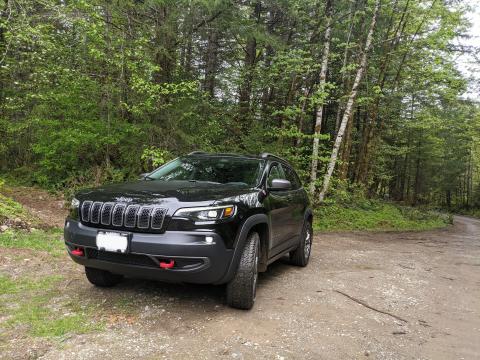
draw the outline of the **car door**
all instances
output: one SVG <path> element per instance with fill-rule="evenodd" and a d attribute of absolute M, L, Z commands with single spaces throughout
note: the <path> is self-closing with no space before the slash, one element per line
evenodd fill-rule
<path fill-rule="evenodd" d="M 268 190 L 273 179 L 287 179 L 280 164 L 276 162 L 271 164 L 266 181 L 268 194 L 265 200 L 265 205 L 268 209 L 269 213 L 271 228 L 271 233 L 270 256 L 274 256 L 284 249 L 291 235 L 291 215 L 290 190 Z"/>
<path fill-rule="evenodd" d="M 290 167 L 282 163 L 282 168 L 284 172 L 286 179 L 289 180 L 292 186 L 291 190 L 288 193 L 289 206 L 291 210 L 290 214 L 288 230 L 286 231 L 290 234 L 290 238 L 298 239 L 302 229 L 304 220 L 304 214 L 306 210 L 306 206 L 307 202 L 306 194 L 303 188 L 302 188 L 300 180 L 294 170 Z"/>

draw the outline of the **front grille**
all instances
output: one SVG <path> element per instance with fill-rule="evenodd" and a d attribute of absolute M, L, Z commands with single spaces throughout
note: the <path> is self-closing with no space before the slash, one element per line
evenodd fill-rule
<path fill-rule="evenodd" d="M 139 208 L 139 205 L 129 205 L 125 213 L 125 227 L 131 228 L 135 227 L 136 221 L 136 215 Z"/>
<path fill-rule="evenodd" d="M 138 229 L 145 231 L 152 229 L 156 232 L 160 231 L 164 225 L 164 221 L 167 209 L 161 207 L 150 205 L 128 205 L 123 203 L 105 202 L 94 202 L 87 200 L 82 202 L 80 209 L 81 219 L 83 223 L 97 227 L 110 227 L 119 229 L 124 228 L 131 230 Z"/>
<path fill-rule="evenodd" d="M 122 226 L 123 224 L 123 219 L 126 206 L 125 204 L 116 204 L 113 209 L 112 216 L 112 225 L 115 226 Z"/>
<path fill-rule="evenodd" d="M 82 221 L 86 221 L 84 222 L 90 221 L 90 210 L 92 205 L 92 201 L 85 201 L 82 203 L 81 212 Z"/>
<path fill-rule="evenodd" d="M 111 223 L 112 214 L 112 210 L 115 204 L 113 203 L 104 203 L 102 207 L 101 214 L 101 224 L 104 225 L 110 225 Z"/>
<path fill-rule="evenodd" d="M 103 205 L 103 203 L 99 202 L 94 202 L 91 209 L 90 214 L 90 222 L 95 223 L 93 224 L 98 224 L 100 220 L 100 212 Z"/>
<path fill-rule="evenodd" d="M 151 221 L 151 228 L 154 229 L 161 229 L 163 225 L 164 218 L 166 213 L 166 209 L 160 208 L 155 208 L 152 214 Z"/>
<path fill-rule="evenodd" d="M 150 207 L 144 206 L 143 208 L 142 206 L 138 212 L 137 227 L 142 229 L 146 229 L 149 227 L 150 221 L 150 217 L 152 212 L 152 208 Z"/>

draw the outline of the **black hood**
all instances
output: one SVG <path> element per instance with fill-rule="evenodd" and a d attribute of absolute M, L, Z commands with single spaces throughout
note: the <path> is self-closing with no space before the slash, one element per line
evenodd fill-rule
<path fill-rule="evenodd" d="M 190 202 L 214 202 L 225 198 L 234 197 L 244 194 L 249 190 L 253 190 L 248 185 L 234 184 L 218 184 L 207 182 L 173 181 L 145 180 L 134 181 L 107 185 L 81 191 L 77 194 L 77 198 L 82 201 L 84 200 L 121 202 L 142 203 L 162 203 L 167 201 Z"/>

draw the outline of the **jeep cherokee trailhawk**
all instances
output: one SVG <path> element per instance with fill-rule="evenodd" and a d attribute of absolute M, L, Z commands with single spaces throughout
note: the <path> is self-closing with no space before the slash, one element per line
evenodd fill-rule
<path fill-rule="evenodd" d="M 227 302 L 230 306 L 250 310 L 255 300 L 258 273 L 266 270 L 268 265 L 288 253 L 293 265 L 306 266 L 311 252 L 312 240 L 312 214 L 307 195 L 292 167 L 284 160 L 270 154 L 255 156 L 194 152 L 169 162 L 137 181 L 104 186 L 80 191 L 72 201 L 71 212 L 65 223 L 64 236 L 68 252 L 72 259 L 85 267 L 86 276 L 93 285 L 108 287 L 117 284 L 124 276 L 176 282 L 226 284 Z"/>

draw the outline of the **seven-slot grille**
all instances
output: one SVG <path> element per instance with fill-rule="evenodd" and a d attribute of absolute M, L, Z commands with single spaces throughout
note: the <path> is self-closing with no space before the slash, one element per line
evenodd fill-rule
<path fill-rule="evenodd" d="M 82 202 L 80 214 L 82 222 L 86 223 L 97 224 L 121 228 L 138 228 L 143 230 L 150 229 L 158 230 L 162 229 L 163 224 L 167 209 L 152 205 L 128 205 L 123 203 L 105 202 L 95 202 L 87 200 Z"/>

